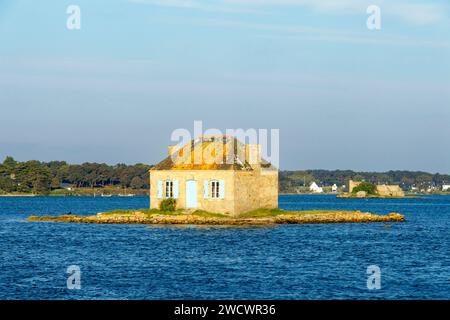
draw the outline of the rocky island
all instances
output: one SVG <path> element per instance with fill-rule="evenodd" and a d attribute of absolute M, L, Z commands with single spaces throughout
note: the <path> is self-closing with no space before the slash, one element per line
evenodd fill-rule
<path fill-rule="evenodd" d="M 357 223 L 380 222 L 401 222 L 405 221 L 405 216 L 397 213 L 390 213 L 386 215 L 381 215 L 358 211 L 344 211 L 322 210 L 298 211 L 287 211 L 280 209 L 260 209 L 235 216 L 218 213 L 212 213 L 198 210 L 194 211 L 178 210 L 172 212 L 155 209 L 144 209 L 140 210 L 122 210 L 100 213 L 91 216 L 75 215 L 45 216 L 29 216 L 28 221 L 44 221 L 63 222 L 86 223 L 109 224 L 138 224 L 161 225 L 221 225 L 238 226 L 261 225 L 290 224 L 312 224 L 335 223 Z"/>
<path fill-rule="evenodd" d="M 348 185 L 349 191 L 348 193 L 341 194 L 336 197 L 340 198 L 405 198 L 405 194 L 399 185 L 377 185 L 363 181 L 357 182 L 350 180 Z"/>

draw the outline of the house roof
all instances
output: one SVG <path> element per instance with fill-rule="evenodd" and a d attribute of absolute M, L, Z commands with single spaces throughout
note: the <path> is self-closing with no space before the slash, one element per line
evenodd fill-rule
<path fill-rule="evenodd" d="M 207 137 L 203 136 L 196 139 L 185 145 L 150 169 L 151 171 L 156 170 L 236 170 L 249 171 L 254 170 L 251 164 L 248 163 L 245 158 L 245 145 L 234 137 L 224 136 L 211 136 Z M 271 164 L 261 158 L 260 164 L 262 168 L 272 168 Z"/>

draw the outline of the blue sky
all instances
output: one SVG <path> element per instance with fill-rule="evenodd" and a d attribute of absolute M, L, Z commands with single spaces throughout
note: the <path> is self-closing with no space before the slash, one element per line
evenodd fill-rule
<path fill-rule="evenodd" d="M 202 120 L 205 128 L 280 128 L 280 163 L 282 169 L 304 169 L 308 168 L 374 170 L 406 169 L 450 173 L 450 5 L 449 1 L 403 0 L 259 0 L 168 0 L 50 1 L 0 0 L 0 159 L 10 154 L 19 160 L 64 160 L 74 163 L 91 161 L 111 163 L 156 163 L 166 155 L 171 133 L 176 128 L 193 129 L 193 120 Z M 382 15 L 381 30 L 371 31 L 366 28 L 366 7 L 372 4 L 380 5 Z M 66 9 L 71 3 L 81 7 L 81 30 L 68 30 Z"/>

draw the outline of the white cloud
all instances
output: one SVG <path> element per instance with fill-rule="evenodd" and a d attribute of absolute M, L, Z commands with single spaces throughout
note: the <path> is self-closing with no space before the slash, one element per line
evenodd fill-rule
<path fill-rule="evenodd" d="M 293 25 L 249 22 L 236 20 L 196 18 L 192 19 L 188 18 L 180 18 L 165 18 L 159 21 L 165 23 L 177 25 L 178 24 L 185 25 L 187 24 L 201 27 L 247 29 L 257 31 L 255 36 L 260 38 L 277 39 L 288 39 L 302 41 L 335 42 L 342 43 L 366 45 L 371 44 L 395 46 L 412 46 L 434 48 L 441 48 L 450 49 L 450 41 L 443 39 L 429 39 L 417 37 L 411 37 L 410 35 L 390 34 L 384 34 L 381 36 L 372 32 L 367 32 L 363 27 L 360 31 L 348 30 L 344 30 L 333 28 L 324 28 L 310 27 L 302 25 Z"/>
<path fill-rule="evenodd" d="M 302 7 L 307 9 L 325 14 L 354 15 L 359 14 L 366 15 L 366 8 L 370 5 L 374 4 L 380 6 L 383 14 L 393 18 L 397 18 L 405 22 L 418 25 L 435 24 L 447 19 L 449 10 L 449 6 L 438 2 L 432 3 L 424 1 L 422 2 L 415 2 L 403 0 L 295 0 L 218 0 L 214 1 L 200 0 L 129 0 L 130 2 L 158 6 L 189 9 L 213 12 L 242 13 L 262 13 L 266 9 L 273 7 Z"/>
<path fill-rule="evenodd" d="M 223 0 L 222 2 L 226 4 L 237 5 L 245 5 L 257 7 L 264 7 L 285 6 L 283 7 L 292 6 L 301 6 L 310 8 L 317 11 L 336 13 L 343 12 L 352 13 L 356 11 L 360 12 L 361 9 L 364 9 L 368 6 L 363 3 L 365 2 L 370 3 L 366 0 L 360 1 L 362 0 Z"/>
<path fill-rule="evenodd" d="M 204 11 L 209 12 L 237 13 L 256 13 L 256 11 L 251 9 L 239 8 L 233 5 L 228 5 L 221 0 L 213 2 L 209 1 L 193 0 L 129 0 L 129 2 L 139 4 L 144 4 L 157 6 L 164 7 L 169 7 L 183 9 L 188 9 Z"/>
<path fill-rule="evenodd" d="M 446 7 L 435 4 L 411 4 L 400 3 L 398 4 L 386 4 L 386 10 L 387 14 L 398 17 L 407 22 L 414 24 L 421 25 L 432 24 L 440 22 L 446 19 L 445 14 L 448 8 Z"/>

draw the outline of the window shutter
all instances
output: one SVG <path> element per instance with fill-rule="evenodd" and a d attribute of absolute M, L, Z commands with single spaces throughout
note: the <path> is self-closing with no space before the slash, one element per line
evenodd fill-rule
<path fill-rule="evenodd" d="M 208 194 L 209 184 L 208 180 L 204 180 L 204 199 L 207 199 L 208 198 Z"/>
<path fill-rule="evenodd" d="M 158 180 L 158 186 L 157 195 L 158 199 L 161 199 L 162 197 L 162 181 L 160 180 Z"/>
<path fill-rule="evenodd" d="M 179 190 L 178 185 L 179 187 L 178 180 L 174 180 L 173 183 L 173 197 L 176 199 L 178 199 Z"/>
<path fill-rule="evenodd" d="M 225 184 L 224 180 L 219 180 L 219 197 L 220 199 L 224 199 L 225 193 Z"/>

